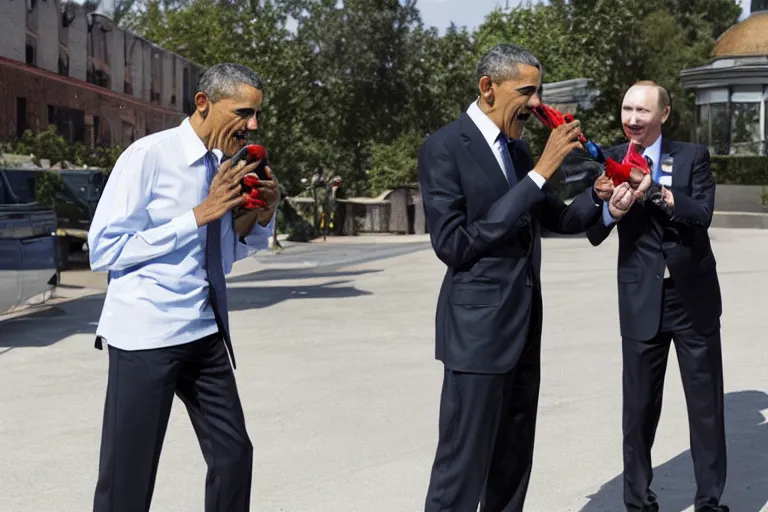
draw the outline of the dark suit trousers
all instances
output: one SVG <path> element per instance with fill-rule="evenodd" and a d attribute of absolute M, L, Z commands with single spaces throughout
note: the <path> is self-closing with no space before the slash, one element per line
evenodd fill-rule
<path fill-rule="evenodd" d="M 538 329 L 532 329 L 519 362 L 514 369 L 505 374 L 482 374 L 466 373 L 445 369 L 439 413 L 439 439 L 428 489 L 425 508 L 425 512 L 475 512 L 480 503 L 482 512 L 522 512 L 532 468 L 535 428 L 539 391 L 541 334 Z M 532 325 L 538 325 L 537 315 L 532 315 Z"/>
<path fill-rule="evenodd" d="M 651 451 L 662 408 L 662 396 L 670 341 L 674 340 L 688 411 L 691 451 L 697 485 L 695 500 L 695 510 L 718 504 L 724 489 L 726 478 L 726 445 L 724 428 L 723 381 L 720 331 L 705 335 L 696 331 L 684 310 L 678 293 L 669 280 L 665 282 L 661 327 L 656 337 L 648 341 L 640 341 L 623 338 L 623 410 L 624 500 L 628 511 L 642 511 L 657 498 L 650 488 L 652 477 Z"/>
<path fill-rule="evenodd" d="M 94 512 L 149 512 L 159 459 L 174 396 L 178 396 L 186 406 L 208 468 L 206 480 L 205 512 L 245 512 L 249 510 L 252 466 L 252 446 L 246 431 L 243 412 L 225 345 L 220 335 L 216 334 L 184 345 L 142 351 L 125 351 L 110 346 L 108 381 L 102 431 L 100 465 L 94 501 Z"/>

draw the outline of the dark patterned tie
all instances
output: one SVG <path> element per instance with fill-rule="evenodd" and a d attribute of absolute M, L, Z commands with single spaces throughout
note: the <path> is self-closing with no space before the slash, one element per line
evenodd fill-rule
<path fill-rule="evenodd" d="M 525 214 L 519 221 L 518 239 L 521 246 L 525 249 L 528 262 L 528 267 L 526 279 L 526 285 L 533 286 L 533 278 L 532 255 L 534 245 L 534 227 L 529 214 Z M 500 134 L 500 138 L 502 158 L 503 158 L 507 172 L 507 176 L 510 187 L 514 186 L 518 183 L 514 159 L 514 155 L 517 150 L 515 139 L 508 139 L 504 134 Z"/>
<path fill-rule="evenodd" d="M 227 305 L 226 284 L 222 261 L 221 240 L 221 218 L 214 220 L 207 224 L 205 256 L 206 262 L 206 268 L 209 285 L 209 298 L 220 333 L 223 337 L 231 358 L 233 367 L 236 368 L 234 355 L 230 338 Z M 215 155 L 209 151 L 204 158 L 209 178 L 208 182 L 210 183 L 216 171 Z"/>
<path fill-rule="evenodd" d="M 509 146 L 511 142 L 503 133 L 500 133 L 498 139 L 501 154 L 505 169 L 504 169 L 510 188 L 514 186 L 517 182 L 516 170 L 510 152 L 510 148 Z"/>

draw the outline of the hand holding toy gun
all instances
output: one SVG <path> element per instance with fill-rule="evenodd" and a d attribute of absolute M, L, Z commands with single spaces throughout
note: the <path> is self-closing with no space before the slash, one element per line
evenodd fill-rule
<path fill-rule="evenodd" d="M 633 168 L 637 168 L 647 175 L 650 171 L 647 162 L 636 150 L 630 155 L 631 151 L 625 156 L 624 160 L 620 163 L 608 157 L 605 157 L 599 145 L 592 141 L 581 135 L 579 140 L 583 143 L 585 148 L 592 158 L 604 166 L 606 176 L 612 179 L 615 186 L 630 180 L 630 176 Z M 564 115 L 557 110 L 545 104 L 542 104 L 532 109 L 534 114 L 547 128 L 553 129 L 560 125 L 572 122 L 576 119 L 569 113 Z"/>
<path fill-rule="evenodd" d="M 266 202 L 259 198 L 259 190 L 258 185 L 261 180 L 269 180 L 265 170 L 267 163 L 267 151 L 263 146 L 252 144 L 244 147 L 235 154 L 232 159 L 232 167 L 236 166 L 241 160 L 246 159 L 246 165 L 259 161 L 261 161 L 255 172 L 247 174 L 242 180 L 241 185 L 244 194 L 248 195 L 242 207 L 248 210 L 266 206 Z"/>

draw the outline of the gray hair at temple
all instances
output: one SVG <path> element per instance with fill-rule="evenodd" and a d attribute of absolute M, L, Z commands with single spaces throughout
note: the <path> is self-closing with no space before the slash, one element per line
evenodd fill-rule
<path fill-rule="evenodd" d="M 253 70 L 239 64 L 231 63 L 222 63 L 207 68 L 200 77 L 197 91 L 205 93 L 211 102 L 216 102 L 228 98 L 236 96 L 240 86 L 245 85 L 251 86 L 263 92 L 263 86 L 261 78 Z"/>
<path fill-rule="evenodd" d="M 541 71 L 542 67 L 538 59 L 530 52 L 524 48 L 513 44 L 499 44 L 487 51 L 480 59 L 477 65 L 476 72 L 478 81 L 484 76 L 489 76 L 494 83 L 501 83 L 507 80 L 513 79 L 519 77 L 519 65 L 529 65 L 535 67 Z"/>

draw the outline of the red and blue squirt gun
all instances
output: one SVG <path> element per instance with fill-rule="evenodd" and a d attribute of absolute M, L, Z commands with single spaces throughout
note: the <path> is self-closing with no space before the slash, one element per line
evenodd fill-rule
<path fill-rule="evenodd" d="M 638 168 L 645 174 L 650 174 L 650 168 L 647 161 L 637 150 L 633 144 L 629 144 L 629 148 L 622 162 L 620 163 L 604 155 L 599 145 L 581 134 L 579 140 L 592 158 L 600 164 L 604 169 L 606 176 L 612 179 L 615 186 L 628 181 L 633 168 Z M 557 110 L 545 104 L 532 108 L 534 114 L 544 126 L 554 129 L 561 125 L 573 122 L 576 118 L 568 112 L 564 115 Z"/>
<path fill-rule="evenodd" d="M 267 151 L 263 146 L 256 144 L 251 144 L 245 146 L 236 153 L 232 158 L 232 166 L 236 166 L 240 161 L 245 160 L 246 165 L 259 161 L 260 163 L 255 171 L 246 175 L 241 182 L 241 188 L 243 192 L 247 197 L 242 207 L 246 209 L 253 209 L 266 206 L 265 200 L 259 198 L 259 190 L 258 185 L 260 181 L 264 181 L 272 179 L 266 174 L 267 158 Z"/>

